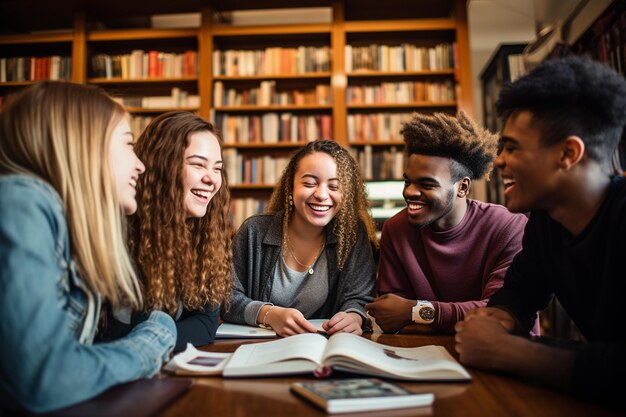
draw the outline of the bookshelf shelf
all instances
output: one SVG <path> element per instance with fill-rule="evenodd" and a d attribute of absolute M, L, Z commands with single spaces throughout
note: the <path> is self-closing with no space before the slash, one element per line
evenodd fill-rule
<path fill-rule="evenodd" d="M 232 191 L 237 191 L 256 190 L 269 191 L 273 190 L 274 186 L 273 184 L 240 184 L 231 186 Z"/>
<path fill-rule="evenodd" d="M 332 105 L 275 105 L 265 106 L 243 105 L 241 106 L 227 106 L 215 107 L 214 110 L 220 112 L 232 112 L 236 113 L 243 112 L 258 112 L 281 111 L 325 111 L 332 110 Z"/>
<path fill-rule="evenodd" d="M 284 142 L 272 143 L 256 142 L 250 143 L 224 144 L 225 148 L 230 148 L 246 150 L 255 149 L 263 149 L 267 150 L 280 149 L 294 149 L 306 145 L 306 142 L 303 142 Z"/>
<path fill-rule="evenodd" d="M 90 42 L 107 41 L 118 41 L 125 42 L 135 40 L 164 39 L 169 39 L 190 38 L 195 39 L 198 35 L 198 31 L 194 29 L 133 29 L 131 30 L 103 30 L 91 32 L 87 34 L 86 40 Z"/>
<path fill-rule="evenodd" d="M 243 36 L 252 35 L 256 36 L 269 35 L 281 35 L 314 34 L 329 34 L 332 30 L 332 24 L 303 24 L 301 25 L 283 25 L 261 26 L 247 26 L 241 27 L 222 25 L 217 25 L 213 26 L 212 31 L 213 35 L 218 36 Z"/>
<path fill-rule="evenodd" d="M 138 132 L 158 113 L 173 110 L 193 111 L 214 122 L 223 133 L 226 144 L 224 158 L 230 179 L 239 176 L 232 189 L 236 199 L 247 200 L 244 215 L 239 207 L 238 216 L 246 217 L 250 210 L 260 210 L 273 189 L 272 185 L 249 184 L 247 175 L 259 182 L 275 182 L 291 152 L 314 138 L 330 138 L 353 150 L 363 162 L 371 156 L 370 169 L 376 169 L 378 162 L 391 160 L 402 168 L 399 124 L 415 110 L 427 112 L 464 110 L 472 114 L 472 94 L 465 0 L 447 0 L 422 7 L 406 7 L 402 2 L 382 3 L 379 11 L 351 0 L 321 0 L 294 4 L 285 2 L 271 7 L 325 6 L 330 9 L 329 20 L 322 23 L 254 25 L 240 26 L 222 23 L 232 10 L 257 8 L 262 2 L 211 2 L 211 8 L 189 3 L 180 12 L 200 12 L 200 26 L 189 28 L 139 28 L 99 29 L 121 27 L 127 23 L 107 24 L 111 16 L 98 16 L 98 11 L 90 10 L 89 18 L 103 21 L 88 21 L 84 13 L 76 13 L 71 31 L 59 33 L 0 35 L 0 57 L 62 55 L 71 57 L 72 81 L 99 85 L 121 101 L 132 115 L 134 132 Z M 375 45 L 391 48 L 405 44 L 428 49 L 442 44 L 453 45 L 453 66 L 389 66 L 390 71 L 364 70 L 362 66 L 347 67 L 347 49 Z M 183 77 L 153 76 L 175 72 L 152 73 L 153 77 L 120 78 L 119 74 L 138 74 L 130 71 L 116 72 L 95 64 L 99 58 L 113 62 L 137 51 L 180 55 L 190 51 L 195 54 L 195 73 L 182 72 Z M 386 88 L 388 83 L 414 84 L 409 96 L 380 100 L 361 100 L 347 94 L 349 88 Z M 234 60 L 236 69 L 223 65 L 231 58 L 221 54 L 243 51 L 265 54 L 264 59 L 274 59 L 274 48 L 285 51 L 287 66 L 255 68 L 261 61 L 248 62 L 238 55 Z M 418 94 L 418 82 L 428 86 L 445 83 L 449 95 Z M 0 106 L 5 95 L 33 82 L 29 81 L 0 82 Z M 159 13 L 159 5 L 148 3 L 139 8 L 145 15 L 136 17 L 144 23 L 149 14 Z M 362 118 L 370 118 L 356 129 L 370 132 L 366 135 L 349 137 Z M 385 132 L 380 128 L 390 121 L 392 127 Z M 121 6 L 118 14 L 123 17 L 128 10 Z M 387 172 L 386 177 L 397 178 L 397 173 Z M 381 177 L 370 170 L 371 178 Z M 169 106 L 168 97 L 177 105 Z"/>
<path fill-rule="evenodd" d="M 412 103 L 391 103 L 369 104 L 348 104 L 347 108 L 351 110 L 363 109 L 367 110 L 390 109 L 401 109 L 424 108 L 443 108 L 456 107 L 458 103 L 454 102 L 414 102 Z"/>
<path fill-rule="evenodd" d="M 401 20 L 397 19 L 391 20 L 383 20 L 379 21 L 375 20 L 359 21 L 345 22 L 345 30 L 347 33 L 356 32 L 388 32 L 411 31 L 438 31 L 447 30 L 452 31 L 457 29 L 458 25 L 456 20 L 443 18 L 439 19 L 411 19 Z"/>
<path fill-rule="evenodd" d="M 350 142 L 349 144 L 356 147 L 371 146 L 378 146 L 382 147 L 395 146 L 404 146 L 404 140 L 374 140 L 372 141 L 358 141 Z"/>
<path fill-rule="evenodd" d="M 158 114 L 162 113 L 176 110 L 181 111 L 186 111 L 197 112 L 199 108 L 195 107 L 178 107 L 156 108 L 152 108 L 130 107 L 124 107 L 128 112 L 132 114 Z"/>
<path fill-rule="evenodd" d="M 37 34 L 21 35 L 6 35 L 0 36 L 0 45 L 18 45 L 41 44 L 53 43 L 72 42 L 74 38 L 74 34 L 71 32 L 66 33 Z"/>
<path fill-rule="evenodd" d="M 350 72 L 345 75 L 350 78 L 374 77 L 378 78 L 397 77 L 412 77 L 435 76 L 439 76 L 446 75 L 450 76 L 454 75 L 454 69 L 443 69 L 441 70 L 434 70 L 412 71 L 366 71 Z"/>
<path fill-rule="evenodd" d="M 105 85 L 109 84 L 113 85 L 118 84 L 167 84 L 190 83 L 194 83 L 198 81 L 197 77 L 166 78 L 121 78 L 117 77 L 113 78 L 108 78 L 98 77 L 96 78 L 90 78 L 86 81 L 91 84 L 98 84 Z"/>
<path fill-rule="evenodd" d="M 12 81 L 8 82 L 4 82 L 0 83 L 0 87 L 22 87 L 30 85 L 36 82 L 37 81 Z"/>
<path fill-rule="evenodd" d="M 235 76 L 217 75 L 213 75 L 213 80 L 218 81 L 237 81 L 260 80 L 273 80 L 277 79 L 292 80 L 305 80 L 324 79 L 328 79 L 332 76 L 330 72 L 311 72 L 313 73 L 292 74 L 278 74 L 270 75 L 266 74 L 262 75 Z"/>

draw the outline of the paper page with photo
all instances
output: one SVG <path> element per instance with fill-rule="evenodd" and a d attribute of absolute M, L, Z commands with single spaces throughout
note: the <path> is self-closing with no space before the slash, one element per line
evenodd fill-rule
<path fill-rule="evenodd" d="M 185 351 L 178 353 L 162 368 L 166 371 L 179 375 L 221 375 L 225 366 L 232 354 L 233 353 L 207 352 L 197 350 L 192 344 L 188 343 Z"/>

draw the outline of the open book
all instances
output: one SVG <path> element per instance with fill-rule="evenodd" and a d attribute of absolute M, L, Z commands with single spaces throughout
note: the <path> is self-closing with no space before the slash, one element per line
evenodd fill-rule
<path fill-rule="evenodd" d="M 202 359 L 194 353 L 183 352 L 172 359 L 165 369 L 175 372 L 183 366 L 195 374 L 217 375 L 221 372 L 224 377 L 235 377 L 268 376 L 311 373 L 321 377 L 328 376 L 334 369 L 374 376 L 408 380 L 431 380 L 466 381 L 471 379 L 469 373 L 441 346 L 428 346 L 413 348 L 401 348 L 380 344 L 355 335 L 343 333 L 334 335 L 328 339 L 322 335 L 306 333 L 268 342 L 241 345 L 229 358 L 221 354 L 205 352 L 199 353 L 208 357 L 212 357 L 220 364 L 207 366 L 207 372 L 202 371 Z M 196 359 L 195 363 L 189 363 L 189 358 Z"/>

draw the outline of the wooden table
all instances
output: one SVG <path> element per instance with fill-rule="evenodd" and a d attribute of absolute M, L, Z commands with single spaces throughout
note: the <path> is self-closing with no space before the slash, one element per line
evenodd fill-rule
<path fill-rule="evenodd" d="M 431 392 L 435 394 L 435 403 L 430 407 L 362 413 L 351 413 L 346 416 L 372 416 L 399 417 L 403 416 L 490 417 L 513 416 L 522 417 L 563 416 L 567 417 L 588 416 L 598 417 L 624 415 L 616 411 L 605 409 L 553 390 L 535 386 L 505 375 L 468 369 L 473 379 L 468 383 L 416 383 L 394 382 L 416 393 Z M 252 416 L 257 417 L 272 416 L 324 416 L 324 412 L 289 392 L 289 387 L 292 382 L 316 378 L 305 376 L 286 378 L 224 379 L 220 377 L 193 377 L 193 384 L 189 392 L 161 413 L 161 417 L 188 416 L 230 416 L 235 417 Z M 376 334 L 365 336 L 383 344 L 401 347 L 413 347 L 431 344 L 444 345 L 457 359 L 452 336 L 408 335 L 388 335 Z M 202 350 L 220 352 L 233 352 L 239 344 L 259 342 L 250 340 L 218 340 L 214 344 L 205 346 Z"/>

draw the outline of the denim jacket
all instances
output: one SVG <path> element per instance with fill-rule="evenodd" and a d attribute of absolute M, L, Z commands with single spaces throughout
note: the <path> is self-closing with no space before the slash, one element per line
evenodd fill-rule
<path fill-rule="evenodd" d="M 81 278 L 72 259 L 69 231 L 62 202 L 53 188 L 47 183 L 30 176 L 20 175 L 2 175 L 0 179 L 0 376 L 0 404 L 1 408 L 44 412 L 71 405 L 90 398 L 115 385 L 155 374 L 169 355 L 176 339 L 176 330 L 172 318 L 161 312 L 153 312 L 148 319 L 123 338 L 106 343 L 93 344 L 101 303 L 99 295 L 88 288 Z"/>

